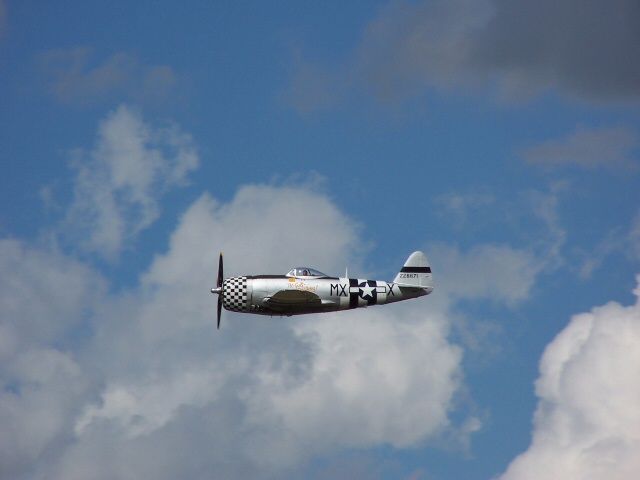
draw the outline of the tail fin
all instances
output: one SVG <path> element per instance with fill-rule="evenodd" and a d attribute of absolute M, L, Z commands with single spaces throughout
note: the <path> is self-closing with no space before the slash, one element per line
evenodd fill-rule
<path fill-rule="evenodd" d="M 410 255 L 400 272 L 395 276 L 394 283 L 403 286 L 407 286 L 423 288 L 430 293 L 433 289 L 433 280 L 430 266 L 426 257 L 423 252 L 417 251 Z"/>

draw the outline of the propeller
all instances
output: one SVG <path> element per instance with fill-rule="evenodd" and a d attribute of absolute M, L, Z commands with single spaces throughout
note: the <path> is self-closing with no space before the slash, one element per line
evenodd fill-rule
<path fill-rule="evenodd" d="M 217 284 L 216 288 L 211 288 L 211 293 L 218 294 L 217 311 L 217 328 L 220 329 L 220 324 L 221 314 L 223 299 L 223 257 L 221 251 L 219 259 L 219 266 L 218 271 Z"/>

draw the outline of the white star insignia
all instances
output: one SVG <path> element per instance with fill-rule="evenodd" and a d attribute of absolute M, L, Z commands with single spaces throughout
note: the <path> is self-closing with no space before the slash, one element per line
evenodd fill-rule
<path fill-rule="evenodd" d="M 370 286 L 367 282 L 365 285 L 360 287 L 361 293 L 361 297 L 363 298 L 368 297 L 373 298 L 373 293 L 374 287 Z"/>

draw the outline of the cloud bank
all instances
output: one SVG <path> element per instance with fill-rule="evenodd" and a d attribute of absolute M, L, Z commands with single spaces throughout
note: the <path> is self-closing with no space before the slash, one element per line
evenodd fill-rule
<path fill-rule="evenodd" d="M 2 241 L 2 261 L 22 265 L 2 291 L 2 393 L 0 397 L 2 476 L 65 478 L 153 478 L 268 477 L 343 448 L 365 448 L 386 443 L 400 449 L 447 430 L 452 402 L 462 383 L 460 348 L 447 340 L 449 328 L 445 313 L 416 302 L 396 308 L 289 319 L 250 317 L 225 312 L 222 331 L 214 330 L 215 301 L 207 291 L 215 280 L 216 250 L 225 244 L 229 270 L 274 271 L 289 269 L 290 258 L 306 258 L 329 265 L 348 256 L 350 242 L 359 240 L 354 226 L 327 198 L 306 188 L 250 186 L 241 189 L 231 203 L 221 204 L 206 193 L 185 212 L 171 239 L 169 251 L 155 258 L 136 287 L 113 296 L 106 293 L 105 282 L 98 273 L 72 259 L 42 252 L 15 241 Z M 289 226 L 303 232 L 313 226 L 319 232 L 314 241 L 327 243 L 324 249 L 300 241 L 290 242 Z M 269 260 L 258 252 L 287 250 Z M 260 250 L 255 248 L 256 231 L 263 231 Z M 43 283 L 49 280 L 62 291 L 60 295 Z M 320 213 L 312 219 L 307 214 L 310 208 Z M 44 299 L 37 292 L 39 287 L 48 294 Z M 50 295 L 56 301 L 44 309 Z M 285 204 L 288 216 L 280 215 Z"/>
<path fill-rule="evenodd" d="M 133 283 L 114 294 L 98 268 L 47 247 L 10 239 L 0 240 L 0 264 L 4 273 L 0 293 L 0 422 L 1 478 L 44 478 L 273 478 L 344 449 L 390 445 L 394 448 L 411 447 L 455 427 L 449 417 L 463 384 L 461 348 L 450 342 L 446 302 L 417 302 L 362 311 L 287 319 L 247 316 L 225 312 L 221 332 L 214 329 L 215 300 L 208 291 L 215 281 L 218 251 L 225 250 L 226 274 L 286 272 L 294 263 L 308 263 L 326 271 L 359 270 L 370 246 L 361 238 L 362 225 L 345 215 L 326 195 L 304 182 L 295 186 L 245 185 L 230 202 L 222 203 L 206 192 L 184 211 L 170 236 L 167 252 L 159 252 Z M 73 246 L 110 258 L 133 246 L 136 235 L 159 217 L 163 193 L 184 183 L 187 174 L 199 165 L 191 138 L 176 127 L 153 127 L 131 108 L 122 105 L 100 124 L 98 144 L 90 153 L 78 152 L 74 166 L 74 193 L 64 223 L 57 227 Z"/>

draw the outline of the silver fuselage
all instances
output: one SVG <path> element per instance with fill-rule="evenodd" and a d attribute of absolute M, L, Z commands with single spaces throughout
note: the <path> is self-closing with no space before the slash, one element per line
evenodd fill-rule
<path fill-rule="evenodd" d="M 419 297 L 431 293 L 432 287 L 422 287 L 402 285 L 396 283 L 376 280 L 330 277 L 296 277 L 280 275 L 260 275 L 258 276 L 232 277 L 225 280 L 223 290 L 223 305 L 226 310 L 256 314 L 288 316 L 302 314 L 337 311 L 390 303 Z"/>

